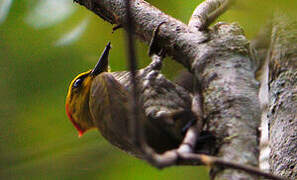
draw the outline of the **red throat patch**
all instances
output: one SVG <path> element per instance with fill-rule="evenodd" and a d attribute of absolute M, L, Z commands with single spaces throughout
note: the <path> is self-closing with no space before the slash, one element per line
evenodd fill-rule
<path fill-rule="evenodd" d="M 77 129 L 78 133 L 78 137 L 81 137 L 83 135 L 85 131 L 81 129 L 81 128 L 74 120 L 72 116 L 70 111 L 69 110 L 68 104 L 66 104 L 66 113 L 68 117 L 76 129 Z"/>

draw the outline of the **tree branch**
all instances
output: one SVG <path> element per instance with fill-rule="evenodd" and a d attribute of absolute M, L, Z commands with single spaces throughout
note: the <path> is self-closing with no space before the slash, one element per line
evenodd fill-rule
<path fill-rule="evenodd" d="M 193 13 L 192 17 L 190 19 L 188 24 L 190 29 L 191 28 L 194 31 L 199 31 L 204 30 L 212 23 L 222 14 L 227 10 L 234 1 L 235 0 L 207 0 L 198 5 L 198 6 Z"/>
<path fill-rule="evenodd" d="M 202 42 L 208 39 L 208 35 L 202 32 L 193 33 L 188 26 L 172 17 L 165 14 L 158 9 L 154 7 L 146 2 L 142 0 L 135 0 L 130 2 L 131 10 L 131 14 L 134 18 L 134 31 L 137 36 L 148 44 L 152 38 L 153 31 L 160 23 L 165 22 L 160 28 L 158 35 L 160 45 L 163 47 L 167 55 L 172 57 L 183 65 L 190 70 L 191 68 L 191 64 L 202 49 L 197 49 L 196 46 Z M 125 19 L 126 15 L 124 0 L 74 0 L 84 6 L 85 6 L 98 15 L 109 22 L 113 24 L 121 25 L 125 28 L 127 23 Z M 93 4 L 93 7 L 89 7 L 88 4 Z M 94 3 L 86 3 L 90 1 Z"/>
<path fill-rule="evenodd" d="M 202 154 L 196 154 L 191 151 L 194 146 L 197 139 L 197 133 L 199 132 L 197 128 L 193 125 L 188 131 L 183 141 L 178 149 L 171 150 L 164 153 L 160 155 L 155 153 L 150 147 L 143 147 L 147 154 L 147 159 L 150 163 L 159 168 L 162 168 L 177 165 L 206 165 L 212 167 L 217 167 L 234 169 L 244 171 L 242 172 L 247 172 L 254 175 L 263 177 L 275 180 L 285 180 L 281 177 L 277 176 L 264 172 L 257 168 L 236 163 L 232 162 L 228 162 L 213 156 L 206 155 Z"/>

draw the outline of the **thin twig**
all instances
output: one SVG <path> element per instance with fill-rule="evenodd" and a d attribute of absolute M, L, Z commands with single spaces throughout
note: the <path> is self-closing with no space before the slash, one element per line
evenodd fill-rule
<path fill-rule="evenodd" d="M 218 8 L 214 9 L 216 10 L 212 12 L 208 15 L 207 24 L 205 24 L 205 27 L 207 27 L 212 23 L 220 16 L 229 9 L 229 7 L 236 1 L 234 0 L 225 0 L 223 4 Z"/>
<path fill-rule="evenodd" d="M 234 1 L 235 0 L 207 0 L 196 6 L 198 7 L 194 10 L 193 14 L 190 19 L 188 24 L 191 29 L 195 31 L 199 31 L 204 30 L 212 23 L 222 14 L 227 10 Z"/>
<path fill-rule="evenodd" d="M 230 168 L 243 171 L 257 176 L 261 176 L 267 178 L 275 180 L 283 180 L 284 178 L 277 176 L 264 172 L 257 168 L 245 165 L 237 164 L 239 163 L 228 162 L 219 158 L 212 156 L 201 154 L 196 154 L 191 151 L 195 147 L 195 143 L 198 137 L 198 129 L 194 126 L 187 131 L 186 136 L 181 144 L 178 149 L 168 151 L 163 154 L 158 154 L 154 152 L 150 147 L 146 147 L 145 151 L 147 154 L 147 159 L 150 163 L 156 167 L 161 168 L 177 165 L 199 165 L 203 164 L 209 166 L 214 166 L 226 168 Z"/>
<path fill-rule="evenodd" d="M 125 0 L 126 14 L 126 26 L 125 28 L 127 32 L 126 31 L 128 45 L 127 49 L 128 55 L 129 68 L 131 72 L 132 92 L 132 107 L 131 122 L 130 126 L 131 138 L 132 142 L 137 146 L 140 147 L 141 136 L 139 131 L 140 127 L 140 121 L 138 121 L 139 117 L 138 104 L 138 100 L 137 81 L 136 76 L 137 64 L 135 48 L 135 42 L 133 37 L 134 31 L 133 18 L 131 14 L 130 0 Z"/>
<path fill-rule="evenodd" d="M 284 180 L 284 178 L 267 173 L 260 170 L 260 169 L 245 165 L 237 164 L 239 163 L 227 162 L 225 161 L 216 157 L 200 154 L 189 153 L 185 153 L 180 155 L 180 160 L 178 161 L 192 162 L 197 161 L 201 161 L 203 164 L 211 166 L 220 166 L 226 168 L 230 168 L 247 172 L 254 175 L 260 176 L 271 179 L 278 180 Z"/>

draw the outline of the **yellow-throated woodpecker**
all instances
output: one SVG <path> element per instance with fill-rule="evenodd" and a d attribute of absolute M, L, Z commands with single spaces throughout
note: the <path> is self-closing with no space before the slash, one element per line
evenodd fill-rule
<path fill-rule="evenodd" d="M 106 139 L 112 144 L 138 157 L 144 156 L 137 147 L 133 145 L 129 136 L 129 126 L 131 115 L 131 111 L 130 107 L 132 92 L 132 86 L 130 81 L 131 75 L 129 71 L 115 72 L 109 72 L 108 63 L 108 58 L 110 47 L 110 43 L 108 43 L 99 60 L 94 69 L 80 74 L 74 78 L 69 87 L 66 102 L 66 111 L 69 118 L 78 131 L 80 136 L 89 129 L 93 128 L 97 128 Z M 183 136 L 183 129 L 193 120 L 193 116 L 191 112 L 191 105 L 192 99 L 191 95 L 188 91 L 176 84 L 168 80 L 161 74 L 162 58 L 154 54 L 153 61 L 146 67 L 137 71 L 136 77 L 138 84 L 139 103 L 141 123 L 143 123 L 145 140 L 155 151 L 161 153 L 178 146 L 182 140 Z"/>

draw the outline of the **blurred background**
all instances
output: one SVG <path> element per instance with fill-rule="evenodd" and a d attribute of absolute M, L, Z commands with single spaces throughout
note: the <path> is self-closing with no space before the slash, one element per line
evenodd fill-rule
<path fill-rule="evenodd" d="M 118 30 L 112 34 L 112 26 L 84 8 L 70 0 L 0 0 L 0 139 L 0 179 L 137 179 L 175 179 L 208 179 L 208 169 L 204 167 L 172 167 L 160 171 L 152 167 L 145 162 L 130 156 L 107 143 L 96 130 L 90 131 L 80 138 L 65 114 L 64 101 L 70 81 L 78 74 L 94 67 L 101 52 L 108 41 L 112 41 L 112 50 L 110 56 L 110 66 L 113 71 L 126 70 L 125 38 L 123 30 Z M 252 39 L 263 25 L 271 18 L 271 13 L 279 9 L 296 17 L 297 1 L 293 0 L 250 0 L 241 1 L 220 18 L 219 21 L 237 22 L 243 27 L 248 38 Z M 192 12 L 200 1 L 161 0 L 149 0 L 149 2 L 165 12 L 186 23 Z M 169 78 L 173 78 L 182 67 L 167 57 L 162 71 Z M 147 45 L 137 41 L 137 52 L 140 67 L 144 67 L 149 61 L 147 54 Z"/>

